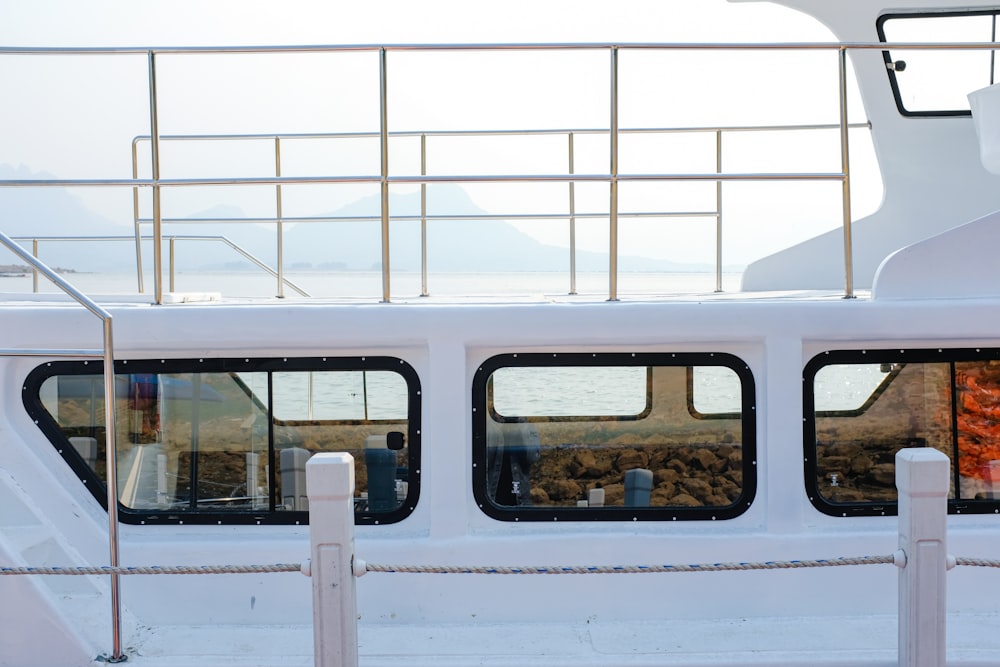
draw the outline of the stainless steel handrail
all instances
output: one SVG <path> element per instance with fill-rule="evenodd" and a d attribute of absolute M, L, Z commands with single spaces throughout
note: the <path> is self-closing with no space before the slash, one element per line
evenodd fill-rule
<path fill-rule="evenodd" d="M 608 183 L 610 195 L 608 215 L 610 224 L 609 283 L 609 300 L 617 300 L 618 184 L 625 181 L 711 181 L 717 184 L 716 223 L 717 288 L 721 289 L 721 182 L 731 180 L 847 180 L 849 175 L 844 167 L 840 172 L 823 174 L 727 174 L 718 169 L 713 174 L 619 174 L 617 151 L 621 130 L 618 126 L 618 57 L 621 50 L 803 50 L 836 51 L 843 62 L 848 49 L 877 49 L 902 48 L 909 45 L 877 43 L 838 44 L 837 43 L 683 43 L 463 44 L 439 45 L 410 44 L 384 45 L 237 47 L 91 48 L 87 49 L 39 48 L 0 48 L 0 55 L 57 55 L 120 54 L 145 55 L 148 65 L 151 179 L 138 179 L 135 166 L 132 179 L 86 179 L 39 182 L 10 181 L 8 185 L 91 186 L 133 186 L 136 232 L 139 236 L 137 188 L 152 188 L 152 222 L 154 238 L 162 237 L 161 191 L 165 187 L 216 185 L 274 185 L 276 192 L 276 225 L 279 249 L 282 243 L 281 185 L 288 183 L 379 183 L 381 195 L 383 302 L 390 299 L 388 190 L 391 184 L 412 183 L 423 186 L 435 182 L 469 183 L 564 182 L 570 185 L 588 181 Z M 611 106 L 609 123 L 610 155 L 609 173 L 592 175 L 569 173 L 564 175 L 484 176 L 430 176 L 423 172 L 419 177 L 394 176 L 389 173 L 388 89 L 387 56 L 389 52 L 414 51 L 511 51 L 573 50 L 607 51 L 610 55 Z M 229 178 L 163 179 L 160 173 L 159 145 L 163 138 L 159 133 L 156 61 L 158 57 L 169 55 L 225 53 L 324 53 L 362 51 L 377 53 L 379 66 L 379 107 L 380 175 L 358 177 L 301 177 L 290 179 L 280 176 L 280 138 L 275 138 L 276 169 L 274 178 Z M 154 268 L 156 303 L 162 300 L 162 260 L 159 255 L 161 244 L 157 241 L 154 245 Z M 850 247 L 845 246 L 846 296 L 852 296 Z M 842 154 L 846 155 L 846 100 L 842 99 L 843 113 L 840 119 Z M 844 206 L 845 240 L 850 238 L 850 210 Z M 278 258 L 279 297 L 282 293 L 283 257 Z M 956 48 L 993 48 L 993 44 L 949 45 Z M 842 90 L 846 89 L 846 72 L 842 65 L 839 74 Z M 575 278 L 571 276 L 570 292 L 575 291 Z M 946 48 L 946 45 L 934 45 L 930 48 Z"/>
<path fill-rule="evenodd" d="M 427 279 L 427 220 L 522 220 L 567 219 L 569 223 L 569 294 L 576 294 L 576 261 L 575 224 L 577 219 L 608 218 L 608 213 L 575 213 L 575 182 L 587 180 L 604 181 L 605 175 L 583 175 L 575 179 L 574 135 L 611 135 L 611 130 L 596 128 L 561 129 L 439 130 L 388 132 L 388 139 L 420 138 L 421 178 L 386 176 L 388 183 L 418 182 L 421 189 L 421 216 L 391 215 L 391 221 L 421 221 L 421 296 L 429 295 Z M 428 137 L 518 137 L 566 136 L 568 143 L 567 175 L 491 175 L 427 176 Z M 568 214 L 505 214 L 427 215 L 426 185 L 431 182 L 498 182 L 540 180 L 567 179 L 569 190 Z M 838 130 L 841 124 L 787 124 L 777 125 L 618 128 L 617 135 L 676 134 L 715 134 L 716 172 L 705 174 L 619 174 L 619 181 L 640 180 L 714 180 L 716 184 L 716 204 L 714 210 L 628 212 L 617 210 L 617 218 L 670 218 L 715 217 L 716 250 L 715 255 L 716 292 L 722 292 L 722 183 L 726 180 L 760 179 L 783 180 L 812 178 L 843 179 L 843 173 L 823 174 L 722 174 L 723 155 L 722 140 L 724 133 L 780 132 Z M 275 223 L 278 231 L 278 275 L 282 275 L 281 231 L 283 223 L 381 221 L 383 215 L 361 216 L 312 216 L 286 217 L 281 214 L 281 162 L 280 145 L 282 140 L 291 141 L 298 140 L 381 139 L 381 132 L 314 132 L 306 133 L 178 134 L 161 136 L 159 142 L 237 141 L 270 141 L 274 144 L 276 207 L 277 216 L 272 218 L 161 218 L 161 223 Z M 137 176 L 139 144 L 151 141 L 150 135 L 139 135 L 132 140 L 133 176 Z M 152 223 L 152 218 L 139 217 L 138 188 L 134 188 L 135 225 Z M 382 183 L 382 176 L 353 176 L 359 182 Z M 870 128 L 870 123 L 848 123 L 848 129 Z M 198 185 L 218 185 L 199 180 Z"/>
<path fill-rule="evenodd" d="M 166 181 L 160 178 L 158 145 L 161 139 L 157 117 L 156 56 L 193 54 L 374 52 L 378 54 L 380 85 L 380 116 L 382 217 L 383 301 L 389 301 L 388 189 L 389 183 L 408 182 L 405 178 L 388 176 L 387 97 L 388 93 L 387 56 L 389 52 L 416 51 L 484 51 L 607 50 L 611 55 L 611 167 L 609 174 L 599 176 L 609 182 L 612 204 L 609 208 L 611 238 L 609 299 L 616 300 L 617 248 L 617 183 L 628 178 L 617 173 L 617 139 L 620 133 L 617 123 L 617 63 L 620 50 L 725 50 L 758 51 L 792 50 L 837 51 L 840 61 L 839 76 L 841 92 L 841 147 L 844 160 L 849 155 L 846 127 L 846 55 L 849 50 L 994 50 L 996 43 L 870 42 L 839 43 L 819 42 L 733 43 L 517 43 L 433 45 L 423 44 L 206 47 L 130 47 L 94 48 L 0 47 L 0 55 L 144 55 L 148 62 L 148 73 L 152 180 L 147 181 L 108 179 L 36 182 L 30 185 L 113 185 L 150 186 L 153 192 L 153 218 L 154 236 L 161 236 L 161 188 L 167 186 L 220 184 L 274 184 L 280 200 L 280 184 L 290 182 L 349 182 L 343 179 L 310 179 L 289 181 L 280 178 L 280 167 L 276 172 L 276 180 L 250 179 L 193 179 Z M 848 166 L 845 162 L 840 173 L 813 176 L 842 180 L 844 193 L 845 279 L 845 296 L 853 296 L 849 199 L 850 190 Z M 669 175 L 670 180 L 714 180 L 720 192 L 721 180 L 755 179 L 786 179 L 780 175 Z M 156 278 L 156 301 L 161 302 L 162 292 L 160 246 L 158 242 L 154 247 L 154 274 Z M 717 265 L 721 264 L 721 198 L 717 210 Z M 474 178 L 436 177 L 451 182 L 478 182 Z M 279 297 L 281 292 L 282 258 L 279 257 Z M 488 182 L 503 182 L 509 179 L 487 176 Z M 806 176 L 789 174 L 787 180 L 798 180 Z M 657 179 L 658 175 L 634 176 L 632 178 Z M 281 245 L 281 222 L 278 226 L 278 245 Z M 530 181 L 551 180 L 532 175 Z M 587 179 L 574 176 L 569 184 Z M 422 187 L 433 180 L 419 180 Z M 9 185 L 28 185 L 12 181 Z M 420 179 L 431 179 L 425 173 Z M 571 292 L 575 284 L 571 277 Z"/>
<path fill-rule="evenodd" d="M 102 321 L 102 350 L 2 350 L 1 354 L 36 356 L 40 355 L 90 357 L 103 359 L 105 422 L 106 501 L 108 514 L 109 544 L 109 563 L 111 567 L 119 567 L 119 559 L 116 436 L 114 427 L 117 423 L 115 403 L 113 326 L 111 314 L 74 287 L 57 273 L 0 231 L 0 243 L 47 278 L 64 292 Z M 121 612 L 119 575 L 111 574 L 110 589 L 112 613 L 112 638 L 113 650 L 108 662 L 119 662 L 123 660 L 121 645 Z"/>

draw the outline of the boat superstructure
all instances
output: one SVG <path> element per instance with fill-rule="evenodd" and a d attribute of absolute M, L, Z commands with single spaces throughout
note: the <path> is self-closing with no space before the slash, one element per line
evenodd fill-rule
<path fill-rule="evenodd" d="M 0 241 L 35 275 L 29 290 L 3 293 L 0 338 L 0 569 L 0 665 L 267 665 L 350 664 L 342 644 L 314 656 L 316 539 L 322 529 L 309 505 L 329 500 L 306 481 L 320 454 L 350 453 L 355 487 L 339 507 L 353 517 L 353 547 L 345 557 L 362 576 L 334 605 L 362 665 L 821 665 L 831 667 L 915 664 L 896 638 L 910 608 L 914 563 L 939 563 L 918 578 L 941 585 L 924 605 L 936 609 L 947 586 L 947 612 L 913 634 L 945 637 L 948 665 L 994 665 L 1000 605 L 991 585 L 1000 541 L 1000 291 L 988 280 L 1000 203 L 989 138 L 1000 112 L 925 99 L 918 85 L 942 80 L 933 55 L 983 74 L 975 104 L 989 97 L 997 4 L 915 1 L 904 7 L 788 0 L 782 3 L 824 21 L 838 40 L 824 43 L 411 45 L 226 48 L 0 49 L 0 67 L 41 59 L 128 62 L 138 68 L 147 112 L 117 172 L 3 179 L 0 192 L 100 191 L 124 197 L 129 235 L 50 233 L 39 218 L 30 234 L 5 232 Z M 603 125 L 402 127 L 390 124 L 394 81 L 448 61 L 487 55 L 530 63 L 580 56 L 599 66 Z M 816 121 L 636 124 L 625 102 L 645 102 L 631 69 L 648 54 L 696 57 L 820 59 L 832 93 Z M 228 76 L 251 79 L 270 57 L 320 61 L 332 78 L 362 67 L 375 126 L 301 130 L 265 131 L 188 126 L 188 103 L 171 100 L 186 65 L 221 61 Z M 472 284 L 449 295 L 436 268 L 457 252 L 481 266 L 504 252 L 502 220 L 566 225 L 569 241 L 559 260 L 561 286 L 504 294 Z M 768 188 L 780 183 L 827 188 L 800 216 L 833 220 L 831 230 L 750 263 L 737 290 L 725 284 L 727 230 L 743 225 L 744 188 L 764 187 L 764 211 L 788 206 Z M 627 226 L 695 221 L 708 225 L 708 280 L 698 289 L 638 290 L 619 242 Z M 928 455 L 946 468 L 939 521 L 958 566 L 944 573 L 943 541 L 901 554 L 903 536 L 918 530 L 896 484 L 899 454 L 919 461 Z M 184 250 L 196 240 L 245 259 L 267 276 L 267 296 L 182 287 Z M 107 241 L 134 264 L 138 290 L 79 291 L 90 276 L 52 270 L 46 249 L 69 244 L 83 257 Z M 344 257 L 367 261 L 376 289 L 358 296 L 327 295 L 311 273 L 294 269 L 302 257 Z M 584 285 L 575 233 L 595 223 L 608 238 L 598 290 Z M 295 200 L 304 191 L 360 188 L 370 206 L 331 212 Z M 264 145 L 266 174 L 248 157 L 224 175 L 208 163 L 234 145 Z M 488 213 L 461 200 L 462 189 L 502 188 L 511 209 Z M 807 157 L 775 166 L 769 151 L 739 152 L 740 139 L 758 135 Z M 914 39 L 928 21 L 975 25 L 965 40 Z M 860 221 L 852 215 L 852 191 L 884 186 L 883 205 Z M 882 183 L 862 183 L 850 148 L 871 143 Z M 481 164 L 521 141 L 534 142 L 521 163 Z M 275 249 L 263 259 L 252 238 L 218 228 L 265 230 Z M 224 206 L 233 191 L 266 205 L 237 215 Z M 184 192 L 220 205 L 182 214 Z M 538 568 L 591 570 L 543 577 Z"/>

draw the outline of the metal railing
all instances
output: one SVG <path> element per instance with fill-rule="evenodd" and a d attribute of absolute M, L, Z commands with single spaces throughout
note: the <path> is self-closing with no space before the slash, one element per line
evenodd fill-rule
<path fill-rule="evenodd" d="M 73 350 L 61 349 L 0 349 L 0 356 L 25 356 L 93 358 L 103 359 L 105 423 L 111 425 L 117 424 L 115 402 L 113 326 L 111 314 L 75 288 L 54 271 L 0 231 L 0 244 L 31 266 L 36 273 L 40 273 L 102 321 L 102 348 Z M 107 504 L 109 537 L 109 563 L 112 568 L 119 566 L 117 475 L 117 462 L 115 428 L 105 428 L 105 435 Z M 119 662 L 124 660 L 121 643 L 121 621 L 120 582 L 118 574 L 111 574 L 110 581 L 113 650 L 108 662 Z"/>
<path fill-rule="evenodd" d="M 576 294 L 576 221 L 609 218 L 606 212 L 577 212 L 576 181 L 593 180 L 589 175 L 574 180 L 576 169 L 575 139 L 579 136 L 611 136 L 610 130 L 593 128 L 548 129 L 395 131 L 389 133 L 389 139 L 419 139 L 419 159 L 421 167 L 420 215 L 390 215 L 391 222 L 420 222 L 420 252 L 421 296 L 429 296 L 427 249 L 427 228 L 430 221 L 462 220 L 467 221 L 493 221 L 568 220 L 569 294 Z M 433 182 L 480 182 L 499 178 L 486 176 L 442 177 L 428 176 L 426 170 L 429 140 L 446 138 L 521 137 L 555 137 L 565 138 L 568 190 L 566 213 L 477 213 L 444 215 L 427 213 L 427 184 Z M 282 183 L 275 184 L 275 216 L 231 218 L 211 217 L 161 217 L 161 224 L 276 224 L 278 255 L 278 269 L 269 273 L 278 280 L 278 296 L 283 296 L 282 286 L 289 283 L 283 277 L 282 229 L 284 224 L 362 222 L 380 222 L 381 215 L 357 216 L 282 216 Z M 810 132 L 840 130 L 837 124 L 787 124 L 780 125 L 619 128 L 617 135 L 714 135 L 715 176 L 721 176 L 725 152 L 723 139 L 726 134 L 762 132 Z M 281 149 L 283 142 L 378 139 L 379 132 L 332 132 L 328 133 L 266 133 L 161 135 L 160 143 L 178 142 L 183 143 L 229 141 L 257 142 L 266 141 L 272 144 L 276 179 L 281 177 L 282 162 Z M 722 292 L 723 259 L 722 254 L 723 207 L 722 179 L 716 181 L 714 207 L 691 210 L 618 211 L 618 219 L 713 218 L 715 223 L 715 292 Z M 133 196 L 134 223 L 137 231 L 154 223 L 153 218 L 140 215 L 139 188 L 135 186 Z M 151 141 L 151 135 L 134 137 L 132 144 L 133 174 L 138 174 L 140 146 Z M 533 175 L 503 178 L 509 182 L 552 181 L 556 176 Z M 649 175 L 643 178 L 669 178 L 694 180 L 696 174 Z M 140 270 L 140 292 L 144 290 L 141 281 L 142 253 L 137 245 L 136 262 Z M 847 129 L 868 129 L 871 123 L 850 123 Z M 380 182 L 376 177 L 356 177 L 351 182 Z M 389 177 L 389 183 L 412 181 L 412 177 Z M 300 184 L 316 181 L 292 178 L 281 182 Z M 801 178 L 822 177 L 822 174 L 801 174 Z M 244 184 L 254 179 L 233 179 Z M 639 180 L 636 176 L 620 180 Z"/>
<path fill-rule="evenodd" d="M 0 55 L 138 55 L 146 57 L 149 103 L 150 178 L 139 178 L 136 161 L 131 179 L 33 179 L 0 181 L 0 187 L 132 187 L 137 228 L 141 224 L 138 212 L 139 187 L 151 189 L 153 238 L 163 239 L 162 189 L 191 186 L 238 185 L 274 185 L 275 192 L 278 258 L 277 278 L 280 297 L 283 286 L 282 227 L 287 220 L 281 212 L 281 187 L 289 184 L 378 183 L 381 195 L 381 211 L 382 301 L 390 301 L 389 230 L 391 220 L 404 219 L 389 216 L 388 191 L 390 184 L 419 184 L 423 192 L 429 183 L 494 183 L 565 182 L 571 194 L 577 182 L 605 182 L 609 188 L 609 208 L 603 216 L 609 220 L 608 300 L 617 300 L 619 218 L 631 215 L 618 210 L 618 186 L 624 182 L 714 182 L 721 193 L 722 183 L 741 181 L 828 181 L 841 183 L 844 248 L 845 297 L 854 297 L 851 224 L 849 127 L 847 103 L 847 53 L 851 51 L 908 49 L 913 50 L 995 50 L 995 43 L 754 43 L 504 44 L 401 45 L 144 48 L 0 48 Z M 387 59 L 389 52 L 553 51 L 607 51 L 610 59 L 609 85 L 610 93 L 609 127 L 601 131 L 609 134 L 608 173 L 578 175 L 571 165 L 564 174 L 507 175 L 427 175 L 425 163 L 419 176 L 392 176 L 389 171 L 389 138 L 397 135 L 388 130 L 388 87 Z M 160 143 L 171 139 L 159 133 L 157 81 L 157 58 L 209 54 L 352 53 L 368 52 L 377 54 L 379 70 L 379 139 L 380 173 L 362 176 L 325 175 L 310 177 L 281 176 L 279 135 L 275 135 L 275 176 L 257 178 L 161 178 Z M 721 170 L 721 157 L 714 172 L 690 173 L 626 174 L 619 172 L 618 137 L 628 132 L 645 130 L 619 128 L 619 53 L 623 51 L 793 51 L 832 52 L 838 55 L 839 120 L 841 169 L 833 172 L 751 173 L 731 173 Z M 721 268 L 722 207 L 717 205 L 715 210 L 688 213 L 716 217 L 716 277 Z M 153 252 L 156 303 L 162 302 L 162 270 L 161 244 L 154 241 Z M 673 131 L 730 131 L 773 128 L 677 128 Z M 564 218 L 574 221 L 582 217 L 571 204 Z M 571 292 L 575 291 L 575 253 L 571 253 Z M 501 215 L 501 219 L 538 218 L 534 216 Z M 136 233 L 137 255 L 141 264 L 140 235 Z M 426 244 L 422 249 L 422 267 L 426 272 Z M 575 231 L 571 223 L 569 235 L 571 244 L 575 244 Z"/>
<path fill-rule="evenodd" d="M 425 200 L 427 183 L 567 183 L 570 199 L 567 215 L 558 216 L 570 221 L 571 264 L 570 293 L 575 292 L 575 221 L 586 216 L 575 211 L 574 186 L 578 183 L 606 183 L 610 190 L 608 211 L 592 215 L 609 220 L 608 299 L 617 301 L 619 219 L 641 214 L 618 211 L 618 188 L 624 182 L 715 182 L 718 196 L 714 210 L 644 213 L 650 217 L 687 216 L 716 217 L 716 289 L 721 291 L 722 183 L 742 181 L 840 181 L 843 191 L 842 221 L 844 233 L 845 296 L 853 297 L 848 128 L 868 125 L 848 125 L 847 115 L 846 54 L 849 49 L 889 49 L 899 45 L 810 43 L 790 44 L 539 44 L 344 46 L 274 47 L 57 49 L 35 48 L 0 48 L 0 55 L 143 55 L 147 61 L 150 134 L 143 138 L 149 142 L 150 178 L 140 178 L 134 142 L 132 179 L 61 179 L 0 181 L 0 186 L 95 187 L 131 187 L 133 195 L 137 261 L 141 280 L 140 224 L 152 224 L 155 302 L 162 303 L 162 245 L 164 217 L 162 207 L 162 188 L 239 185 L 274 185 L 277 214 L 268 221 L 276 223 L 278 296 L 284 288 L 282 246 L 283 225 L 289 221 L 282 213 L 282 185 L 335 184 L 379 184 L 380 193 L 382 301 L 390 301 L 389 222 L 405 218 L 390 217 L 388 198 L 390 184 L 420 185 Z M 380 173 L 360 176 L 337 175 L 294 177 L 282 176 L 280 138 L 292 135 L 273 135 L 275 143 L 275 176 L 251 178 L 163 178 L 161 174 L 161 143 L 182 137 L 160 135 L 157 65 L 158 58 L 202 54 L 356 53 L 370 52 L 378 55 L 379 79 L 379 130 L 376 134 L 379 141 Z M 386 65 L 389 52 L 546 51 L 606 51 L 610 56 L 610 109 L 608 129 L 560 131 L 568 137 L 570 161 L 566 173 L 518 175 L 426 175 L 426 139 L 436 133 L 419 133 L 422 147 L 422 173 L 418 176 L 392 175 L 389 170 L 389 138 L 402 135 L 388 131 L 389 78 Z M 714 50 L 747 51 L 785 50 L 826 51 L 839 53 L 840 123 L 828 126 L 801 126 L 805 128 L 840 128 L 841 169 L 833 172 L 731 173 L 721 170 L 721 133 L 732 131 L 781 129 L 769 127 L 725 128 L 619 128 L 619 53 L 624 50 Z M 619 137 L 629 132 L 717 132 L 717 168 L 709 172 L 638 174 L 619 173 Z M 574 169 L 572 137 L 583 132 L 603 132 L 609 136 L 608 173 L 580 174 Z M 151 189 L 152 215 L 146 220 L 139 217 L 139 188 Z M 422 290 L 426 295 L 426 220 L 435 219 L 422 211 Z M 541 216 L 500 215 L 501 220 L 537 219 Z"/>

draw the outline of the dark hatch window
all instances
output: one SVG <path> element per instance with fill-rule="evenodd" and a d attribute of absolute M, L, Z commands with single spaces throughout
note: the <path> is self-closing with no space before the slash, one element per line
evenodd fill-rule
<path fill-rule="evenodd" d="M 123 521 L 134 523 L 304 523 L 309 519 L 304 465 L 317 452 L 348 452 L 354 456 L 356 472 L 355 513 L 358 523 L 385 523 L 401 520 L 413 510 L 419 490 L 420 390 L 414 369 L 400 359 L 384 357 L 332 358 L 220 360 L 116 361 L 115 394 L 118 498 Z M 83 362 L 52 362 L 33 371 L 25 385 L 24 400 L 29 413 L 103 505 L 106 497 L 104 386 L 100 365 Z"/>
<path fill-rule="evenodd" d="M 831 351 L 811 359 L 804 372 L 805 464 L 807 490 L 815 507 L 834 516 L 896 514 L 895 453 L 905 447 L 932 447 L 950 456 L 952 477 L 948 508 L 954 513 L 997 512 L 1000 498 L 1000 349 L 897 350 Z"/>
<path fill-rule="evenodd" d="M 725 519 L 737 516 L 749 507 L 756 489 L 754 381 L 747 365 L 729 354 L 638 354 L 503 354 L 489 359 L 477 369 L 473 384 L 473 492 L 482 511 L 495 518 L 508 521 Z"/>
<path fill-rule="evenodd" d="M 967 94 L 996 83 L 996 54 L 992 49 L 936 49 L 901 49 L 883 52 L 889 79 L 899 111 L 904 115 L 919 116 L 971 115 Z M 877 25 L 880 41 L 902 44 L 926 43 L 977 44 L 997 43 L 997 10 L 924 14 L 891 14 L 880 17 Z"/>

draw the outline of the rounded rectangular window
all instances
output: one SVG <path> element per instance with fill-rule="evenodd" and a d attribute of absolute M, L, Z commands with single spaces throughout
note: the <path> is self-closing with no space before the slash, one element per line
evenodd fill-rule
<path fill-rule="evenodd" d="M 994 49 L 955 48 L 911 49 L 903 48 L 883 51 L 889 80 L 900 113 L 906 116 L 970 116 L 969 93 L 996 83 L 996 58 Z M 925 43 L 964 44 L 988 44 L 997 42 L 997 9 L 954 12 L 888 14 L 878 18 L 877 27 L 880 41 L 904 45 Z"/>
<path fill-rule="evenodd" d="M 602 353 L 534 354 L 504 354 L 490 358 L 477 369 L 473 385 L 473 492 L 482 511 L 495 518 L 510 521 L 726 519 L 744 513 L 755 495 L 755 384 L 746 363 L 729 354 Z"/>
<path fill-rule="evenodd" d="M 954 513 L 1000 512 L 1000 349 L 965 349 L 829 351 L 813 358 L 804 369 L 805 476 L 809 497 L 819 510 L 835 516 L 896 514 L 895 455 L 901 448 L 932 447 L 946 454 L 952 462 L 949 510 Z"/>
<path fill-rule="evenodd" d="M 354 455 L 356 472 L 355 515 L 358 523 L 387 523 L 400 520 L 412 512 L 419 491 L 420 411 L 419 382 L 413 369 L 402 360 L 384 357 L 359 358 L 131 361 L 115 362 L 116 475 L 121 519 L 131 523 L 304 523 L 309 519 L 305 467 L 313 453 L 346 452 Z M 30 373 L 23 396 L 27 410 L 102 504 L 106 504 L 106 446 L 104 377 L 98 366 L 84 362 L 53 362 Z"/>

